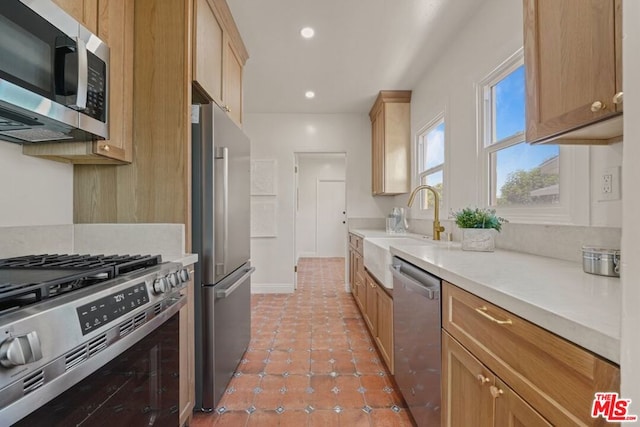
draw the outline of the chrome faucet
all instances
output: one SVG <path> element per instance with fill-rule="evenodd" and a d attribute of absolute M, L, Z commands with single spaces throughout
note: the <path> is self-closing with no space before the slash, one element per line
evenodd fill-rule
<path fill-rule="evenodd" d="M 440 235 L 445 229 L 445 227 L 441 226 L 439 219 L 439 196 L 437 191 L 435 188 L 428 185 L 419 185 L 412 191 L 407 206 L 411 207 L 414 201 L 416 194 L 420 191 L 425 189 L 430 191 L 433 193 L 435 202 L 434 203 L 433 236 L 433 240 L 440 240 Z"/>

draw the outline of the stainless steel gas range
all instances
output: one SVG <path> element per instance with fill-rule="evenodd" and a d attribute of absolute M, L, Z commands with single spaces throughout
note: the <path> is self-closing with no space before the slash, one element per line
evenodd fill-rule
<path fill-rule="evenodd" d="M 178 263 L 162 262 L 160 256 L 37 255 L 0 260 L 0 424 L 5 425 L 100 425 L 109 421 L 115 413 L 122 425 L 178 425 L 179 358 L 177 313 L 186 301 L 181 292 L 190 280 L 190 273 Z"/>

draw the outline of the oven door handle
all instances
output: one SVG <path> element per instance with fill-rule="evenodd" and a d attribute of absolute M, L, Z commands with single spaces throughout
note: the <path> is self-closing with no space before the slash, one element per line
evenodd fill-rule
<path fill-rule="evenodd" d="M 219 290 L 216 290 L 216 298 L 222 299 L 230 296 L 255 270 L 255 267 L 250 267 L 252 268 L 247 269 L 243 275 L 233 284 L 227 288 Z"/>

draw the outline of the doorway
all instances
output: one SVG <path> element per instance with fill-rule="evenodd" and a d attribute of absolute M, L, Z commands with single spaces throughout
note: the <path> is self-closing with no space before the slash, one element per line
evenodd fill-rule
<path fill-rule="evenodd" d="M 294 265 L 297 265 L 298 259 L 305 257 L 346 257 L 347 241 L 346 153 L 295 153 L 295 168 L 294 187 L 295 191 L 294 216 Z M 294 281 L 297 289 L 297 274 Z"/>

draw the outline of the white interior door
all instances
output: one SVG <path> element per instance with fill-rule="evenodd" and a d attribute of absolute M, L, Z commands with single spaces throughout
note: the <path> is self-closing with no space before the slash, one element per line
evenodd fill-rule
<path fill-rule="evenodd" d="M 347 228 L 346 221 L 346 207 L 345 180 L 318 180 L 317 187 L 317 207 L 316 226 L 317 248 L 317 256 L 322 257 L 345 257 Z"/>

